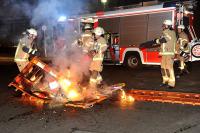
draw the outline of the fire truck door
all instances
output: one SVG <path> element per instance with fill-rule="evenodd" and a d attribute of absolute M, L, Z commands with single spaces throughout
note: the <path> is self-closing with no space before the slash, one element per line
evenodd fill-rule
<path fill-rule="evenodd" d="M 119 61 L 119 34 L 117 33 L 113 33 L 115 34 L 111 34 L 111 47 L 110 52 L 112 60 L 116 62 L 117 61 Z"/>
<path fill-rule="evenodd" d="M 160 63 L 161 59 L 161 57 L 159 55 L 159 48 L 157 47 L 155 48 L 147 48 L 146 56 L 147 62 L 148 63 Z"/>
<path fill-rule="evenodd" d="M 106 37 L 108 45 L 108 48 L 106 52 L 105 57 L 104 59 L 109 60 L 111 60 L 113 62 L 118 62 L 119 60 L 119 39 L 118 39 L 119 37 L 114 34 L 108 34 L 104 37 Z"/>

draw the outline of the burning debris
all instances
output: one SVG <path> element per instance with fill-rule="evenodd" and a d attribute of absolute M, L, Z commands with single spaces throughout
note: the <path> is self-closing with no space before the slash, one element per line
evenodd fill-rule
<path fill-rule="evenodd" d="M 140 101 L 152 101 L 166 103 L 164 102 L 171 103 L 183 104 L 196 105 L 200 105 L 200 94 L 191 93 L 169 92 L 164 91 L 142 90 L 131 90 L 126 93 L 123 89 L 125 85 L 124 83 L 120 83 L 115 85 L 109 86 L 104 86 L 100 88 L 89 88 L 86 86 L 82 86 L 80 83 L 70 79 L 70 74 L 69 70 L 67 73 L 68 77 L 63 76 L 64 74 L 60 72 L 56 71 L 51 67 L 41 61 L 35 56 L 30 62 L 22 71 L 22 72 L 15 77 L 14 81 L 9 84 L 9 86 L 14 86 L 15 88 L 23 93 L 22 100 L 26 103 L 28 102 L 41 108 L 44 104 L 48 104 L 50 108 L 60 106 L 73 107 L 84 108 L 84 109 L 92 107 L 97 103 L 102 102 L 102 101 L 111 97 L 120 90 L 120 102 L 122 106 L 128 106 L 132 105 L 135 100 Z"/>
<path fill-rule="evenodd" d="M 98 103 L 112 96 L 112 94 L 118 91 L 118 90 L 122 90 L 122 100 L 127 101 L 133 101 L 135 100 L 131 97 L 126 95 L 124 91 L 121 89 L 126 85 L 124 84 L 118 84 L 111 86 L 104 86 L 100 88 L 88 88 L 87 86 L 83 86 L 78 82 L 73 81 L 71 80 L 69 75 L 70 75 L 68 70 L 68 77 L 63 76 L 64 74 L 60 72 L 56 71 L 51 67 L 41 61 L 36 57 L 30 61 L 30 62 L 23 70 L 20 74 L 16 76 L 14 81 L 9 84 L 9 86 L 13 86 L 18 90 L 19 90 L 23 93 L 23 97 L 27 102 L 27 98 L 31 102 L 35 102 L 37 106 L 46 103 L 50 104 L 50 106 L 62 105 L 76 107 L 84 108 L 88 108 L 92 107 L 95 103 Z"/>
<path fill-rule="evenodd" d="M 96 67 L 95 62 L 91 63 L 93 60 L 93 58 L 98 58 L 103 57 L 103 52 L 102 47 L 98 46 L 94 42 L 94 40 L 97 40 L 97 34 L 94 38 L 92 35 L 93 42 L 92 40 L 94 46 L 90 46 L 93 53 L 91 58 L 89 53 L 84 53 L 82 47 L 81 49 L 77 41 L 82 36 L 78 32 L 80 29 L 80 25 L 75 21 L 66 21 L 68 17 L 72 15 L 72 11 L 69 7 L 75 3 L 64 0 L 55 1 L 49 0 L 44 2 L 40 1 L 30 16 L 31 20 L 31 24 L 36 27 L 43 27 L 40 29 L 38 29 L 38 40 L 42 39 L 44 40 L 37 44 L 39 48 L 44 48 L 44 52 L 40 49 L 39 49 L 41 56 L 50 57 L 52 62 L 51 66 L 44 63 L 37 57 L 33 58 L 25 68 L 21 72 L 9 86 L 14 86 L 15 88 L 23 93 L 23 99 L 26 101 L 30 100 L 31 101 L 36 102 L 36 105 L 40 105 L 46 103 L 53 107 L 54 106 L 61 105 L 77 107 L 86 108 L 92 107 L 94 104 L 102 101 L 112 96 L 112 94 L 123 88 L 125 84 L 119 84 L 111 86 L 106 86 L 95 87 L 101 83 L 101 79 L 100 72 L 98 69 L 97 73 L 89 74 L 96 70 L 90 70 L 90 65 L 93 64 L 93 67 Z M 76 6 L 80 6 L 80 11 L 74 10 L 73 16 L 83 11 L 82 6 L 85 7 L 85 3 L 80 0 Z M 89 82 L 95 81 L 94 86 L 89 86 L 88 83 Z M 57 20 L 64 12 L 65 17 Z M 105 50 L 107 47 L 106 43 L 103 41 L 100 43 L 104 44 Z M 101 31 L 101 35 L 104 34 L 104 30 Z M 82 82 L 86 79 L 86 85 Z M 96 30 L 95 34 L 100 32 Z M 63 6 L 67 4 L 67 8 Z M 52 9 L 47 11 L 46 9 Z M 102 36 L 98 35 L 99 38 Z M 93 55 L 96 54 L 96 57 Z M 97 79 L 100 81 L 95 80 Z"/>

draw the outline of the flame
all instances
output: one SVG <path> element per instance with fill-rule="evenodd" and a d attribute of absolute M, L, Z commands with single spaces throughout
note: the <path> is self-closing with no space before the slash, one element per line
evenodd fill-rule
<path fill-rule="evenodd" d="M 135 101 L 135 98 L 131 96 L 128 96 L 128 101 L 133 102 Z"/>
<path fill-rule="evenodd" d="M 76 84 L 72 83 L 69 79 L 60 79 L 59 81 L 61 88 L 67 97 L 70 101 L 76 101 L 80 99 L 81 98 L 81 94 L 78 93 L 78 89 L 76 88 Z"/>
<path fill-rule="evenodd" d="M 124 90 L 122 90 L 121 99 L 122 100 L 126 100 L 126 95 Z"/>
<path fill-rule="evenodd" d="M 122 102 L 126 102 L 131 103 L 135 101 L 134 97 L 130 96 L 131 95 L 126 95 L 125 91 L 123 90 L 122 89 L 121 100 Z"/>
<path fill-rule="evenodd" d="M 72 82 L 70 80 L 66 79 L 61 79 L 59 82 L 62 89 L 63 89 L 66 93 L 72 84 Z"/>
<path fill-rule="evenodd" d="M 76 90 L 73 89 L 69 91 L 67 95 L 69 99 L 73 101 L 79 99 L 80 95 L 79 94 Z"/>

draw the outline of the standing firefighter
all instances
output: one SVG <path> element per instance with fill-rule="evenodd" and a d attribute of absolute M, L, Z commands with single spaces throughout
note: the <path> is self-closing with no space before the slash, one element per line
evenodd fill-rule
<path fill-rule="evenodd" d="M 189 58 L 189 48 L 188 41 L 189 43 L 188 35 L 184 32 L 185 26 L 183 25 L 179 25 L 178 28 L 178 38 L 176 50 L 178 55 L 178 59 L 180 62 L 180 67 L 179 65 L 180 71 L 179 76 L 183 74 L 184 72 L 189 73 L 189 71 L 188 71 L 185 63 Z"/>
<path fill-rule="evenodd" d="M 84 53 L 87 54 L 88 53 L 90 48 L 92 44 L 90 43 L 92 43 L 91 40 L 93 39 L 92 26 L 90 24 L 86 24 L 84 27 L 84 33 L 82 34 L 80 39 L 79 40 L 79 46 L 80 44 L 82 48 Z"/>
<path fill-rule="evenodd" d="M 159 86 L 167 86 L 169 88 L 174 88 L 175 86 L 175 79 L 173 66 L 174 62 L 175 50 L 175 45 L 177 40 L 175 31 L 172 28 L 172 21 L 170 20 L 165 20 L 163 23 L 163 28 L 162 37 L 158 39 L 156 39 L 156 43 L 161 45 L 160 51 L 161 59 L 161 72 L 163 81 L 161 85 Z"/>
<path fill-rule="evenodd" d="M 16 63 L 20 72 L 22 71 L 29 62 L 29 60 L 30 54 L 35 55 L 37 53 L 37 49 L 32 48 L 34 47 L 35 40 L 37 36 L 37 32 L 36 30 L 31 28 L 32 29 L 28 29 L 24 35 L 23 33 L 23 37 L 20 40 L 17 47 L 15 54 L 15 56 L 14 60 Z"/>
<path fill-rule="evenodd" d="M 90 51 L 92 48 L 94 44 L 94 36 L 92 30 L 93 29 L 91 25 L 90 24 L 86 24 L 84 27 L 84 31 L 81 35 L 80 39 L 78 41 L 79 46 L 82 48 L 83 53 L 83 57 L 82 61 L 83 65 L 88 67 L 89 68 L 91 61 L 93 57 L 90 55 Z M 90 76 L 87 72 L 85 73 L 83 73 L 83 77 L 82 84 L 88 85 L 89 80 Z"/>
<path fill-rule="evenodd" d="M 90 83 L 90 87 L 92 88 L 96 88 L 98 84 L 101 84 L 102 78 L 100 74 L 101 70 L 102 72 L 103 66 L 102 64 L 104 56 L 104 52 L 105 52 L 107 48 L 107 44 L 105 39 L 102 37 L 104 34 L 104 29 L 100 27 L 96 27 L 94 30 L 95 39 L 93 45 L 93 46 L 90 53 L 91 53 L 92 56 L 93 54 L 92 62 L 91 62 L 89 70 L 91 71 Z"/>

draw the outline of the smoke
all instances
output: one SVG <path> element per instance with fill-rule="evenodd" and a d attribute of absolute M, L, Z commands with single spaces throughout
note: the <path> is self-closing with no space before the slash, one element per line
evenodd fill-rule
<path fill-rule="evenodd" d="M 70 75 L 71 80 L 81 81 L 83 75 L 87 75 L 89 72 L 89 68 L 90 60 L 84 59 L 85 57 L 82 52 L 81 48 L 71 45 L 78 39 L 80 35 L 77 33 L 79 26 L 79 25 L 76 21 L 72 21 L 59 23 L 57 20 L 58 20 L 60 16 L 66 16 L 64 17 L 69 18 L 72 16 L 76 16 L 80 14 L 82 14 L 88 11 L 87 5 L 85 1 L 81 0 L 39 0 L 37 6 L 33 10 L 31 15 L 27 14 L 31 19 L 31 24 L 36 27 L 38 27 L 39 35 L 43 36 L 43 37 L 39 39 L 42 39 L 40 46 L 41 47 L 46 50 L 43 55 L 49 56 L 52 58 L 52 62 L 53 64 L 58 70 L 64 72 L 61 74 L 67 75 L 67 72 L 69 69 L 71 77 Z M 41 28 L 45 25 L 46 28 L 44 29 Z"/>
<path fill-rule="evenodd" d="M 25 16 L 30 19 L 30 24 L 32 28 L 36 28 L 38 32 L 38 37 L 39 43 L 38 41 L 39 50 L 42 54 L 52 58 L 52 65 L 65 76 L 68 76 L 68 71 L 70 71 L 70 77 L 72 80 L 81 81 L 83 77 L 83 75 L 87 75 L 89 73 L 89 69 L 90 59 L 85 56 L 82 52 L 81 48 L 80 48 L 71 44 L 79 38 L 78 29 L 80 28 L 77 22 L 68 22 L 58 23 L 57 19 L 61 16 L 66 16 L 66 18 L 70 18 L 72 16 L 76 16 L 80 14 L 88 13 L 88 5 L 86 0 L 38 0 L 32 3 L 29 1 L 21 0 L 15 1 L 17 0 L 7 0 L 4 4 L 5 7 L 11 7 L 10 10 L 13 14 L 9 16 Z"/>
<path fill-rule="evenodd" d="M 40 0 L 37 5 L 37 6 L 33 11 L 31 18 L 32 18 L 31 23 L 31 24 L 36 25 L 43 23 L 52 23 L 60 17 L 58 16 L 64 15 L 67 17 L 71 16 L 72 15 L 76 15 L 84 12 L 87 11 L 87 5 L 84 1 L 78 0 Z"/>

